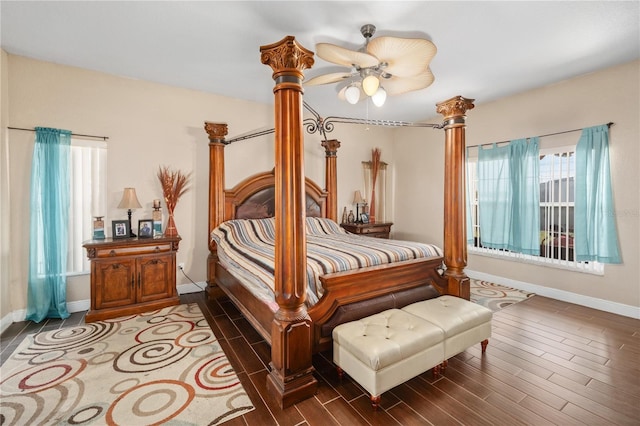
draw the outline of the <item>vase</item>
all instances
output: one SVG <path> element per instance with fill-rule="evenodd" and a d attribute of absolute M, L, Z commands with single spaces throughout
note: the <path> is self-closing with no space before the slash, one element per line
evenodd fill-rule
<path fill-rule="evenodd" d="M 172 212 L 170 212 L 169 215 L 167 225 L 164 234 L 164 236 L 169 237 L 174 237 L 178 236 L 178 232 L 175 223 L 174 217 Z"/>
<path fill-rule="evenodd" d="M 376 215 L 375 202 L 376 204 L 375 195 L 375 189 L 372 189 L 369 212 L 369 218 L 370 222 L 375 223 L 376 219 Z"/>

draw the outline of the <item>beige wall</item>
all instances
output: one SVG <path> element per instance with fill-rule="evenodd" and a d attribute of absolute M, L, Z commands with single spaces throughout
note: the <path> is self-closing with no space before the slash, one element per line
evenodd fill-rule
<path fill-rule="evenodd" d="M 162 198 L 156 173 L 160 164 L 193 173 L 193 188 L 181 199 L 176 208 L 176 224 L 182 239 L 177 261 L 185 263 L 185 271 L 194 281 L 202 282 L 206 280 L 208 176 L 208 139 L 203 127 L 205 121 L 226 122 L 230 128 L 228 138 L 273 124 L 273 106 L 244 101 L 195 91 L 182 89 L 39 61 L 13 55 L 3 55 L 3 64 L 7 63 L 8 72 L 3 66 L 2 81 L 8 81 L 8 91 L 2 86 L 3 126 L 30 128 L 41 126 L 69 129 L 76 133 L 108 136 L 108 201 L 105 221 L 109 235 L 111 219 L 126 219 L 126 212 L 116 208 L 124 187 L 134 186 L 143 208 L 133 212 L 132 222 L 151 216 L 153 198 Z M 0 318 L 26 308 L 26 281 L 28 269 L 28 219 L 29 215 L 28 194 L 34 133 L 10 130 L 8 134 L 12 202 L 9 214 L 12 232 L 10 238 L 10 278 L 1 282 L 2 300 Z M 363 126 L 342 126 L 327 136 L 341 140 L 342 146 L 339 151 L 339 188 L 338 200 L 340 209 L 351 202 L 354 190 L 364 186 L 360 162 L 369 159 L 372 147 L 381 147 L 384 161 L 391 161 L 391 143 L 388 129 L 367 129 Z M 273 169 L 273 135 L 239 142 L 226 147 L 226 179 L 228 188 L 251 174 Z M 324 187 L 324 150 L 320 145 L 320 135 L 305 136 L 305 167 L 307 175 Z M 69 278 L 67 294 L 69 302 L 89 300 L 89 280 L 87 275 Z M 274 83 L 268 78 L 264 83 L 264 91 L 271 91 Z M 188 280 L 178 273 L 178 284 L 187 284 Z M 5 101 L 8 97 L 8 116 L 5 123 Z M 10 297 L 3 297 L 10 288 Z"/>
<path fill-rule="evenodd" d="M 8 58 L 5 50 L 0 50 L 0 219 L 0 314 L 9 313 L 11 307 L 9 291 L 9 256 L 10 252 L 9 237 L 10 229 L 8 220 L 5 219 L 9 217 L 9 201 L 8 194 L 9 182 L 8 151 L 7 126 L 8 104 L 9 100 L 8 95 Z M 0 322 L 4 316 L 0 315 Z"/>
<path fill-rule="evenodd" d="M 610 152 L 616 219 L 623 263 L 619 265 L 606 265 L 604 276 L 599 276 L 507 261 L 470 254 L 468 261 L 468 270 L 544 287 L 554 291 L 576 294 L 576 300 L 593 298 L 633 307 L 640 307 L 640 189 L 640 151 L 639 147 L 640 95 L 640 60 L 635 62 L 604 70 L 485 104 L 478 98 L 476 108 L 467 112 L 467 145 L 475 145 L 546 134 L 614 122 L 610 132 Z M 414 239 L 442 243 L 442 215 L 443 153 L 442 132 L 413 129 L 403 132 L 396 142 L 395 156 L 397 173 L 396 210 L 396 233 Z M 558 138 L 563 141 L 570 140 L 576 143 L 579 137 L 578 132 Z M 551 138 L 543 138 L 540 144 L 559 143 Z"/>
<path fill-rule="evenodd" d="M 2 135 L 9 151 L 10 209 L 2 212 L 3 224 L 11 229 L 8 240 L 3 232 L 3 257 L 7 239 L 10 253 L 9 270 L 2 269 L 0 285 L 0 320 L 25 309 L 28 248 L 28 196 L 31 156 L 34 135 L 30 132 L 6 131 L 6 126 L 21 127 L 47 126 L 69 129 L 77 133 L 108 136 L 108 198 L 107 225 L 114 219 L 125 219 L 127 213 L 116 208 L 125 186 L 135 186 L 143 208 L 133 213 L 133 220 L 150 217 L 152 199 L 162 197 L 156 174 L 159 164 L 193 172 L 193 186 L 176 207 L 177 226 L 182 238 L 178 258 L 191 278 L 202 283 L 206 277 L 207 237 L 208 141 L 203 128 L 204 121 L 228 122 L 230 137 L 272 124 L 272 106 L 125 78 L 3 54 L 0 74 Z M 640 116 L 638 79 L 639 61 L 482 105 L 468 112 L 467 142 L 471 145 L 537 135 L 611 122 L 611 153 L 615 199 L 623 265 L 607 265 L 603 277 L 509 262 L 473 255 L 469 255 L 469 270 L 628 305 L 640 306 L 638 271 L 640 233 L 638 120 Z M 391 129 L 339 124 L 328 136 L 342 141 L 338 154 L 339 210 L 350 208 L 354 190 L 363 188 L 361 161 L 369 160 L 374 146 L 382 149 L 382 160 L 390 164 L 389 181 L 393 203 L 388 209 L 394 237 L 442 244 L 443 204 L 443 131 L 420 128 Z M 249 175 L 273 168 L 272 135 L 231 144 L 225 148 L 227 188 Z M 318 134 L 305 137 L 305 173 L 323 186 L 324 179 L 324 153 Z M 68 280 L 68 301 L 73 302 L 89 300 L 89 276 L 78 276 Z M 273 81 L 264 81 L 264 90 L 272 90 Z M 433 107 L 431 122 L 441 122 Z M 188 284 L 188 280 L 178 273 L 178 284 Z M 4 189 L 0 203 L 8 199 Z M 469 94 L 452 92 L 451 96 Z"/>

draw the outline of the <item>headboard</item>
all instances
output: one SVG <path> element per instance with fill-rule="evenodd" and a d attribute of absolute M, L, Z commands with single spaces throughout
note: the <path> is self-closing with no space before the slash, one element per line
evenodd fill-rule
<path fill-rule="evenodd" d="M 275 213 L 275 180 L 274 171 L 257 174 L 245 179 L 233 188 L 225 191 L 225 220 L 238 219 L 251 219 L 273 217 Z M 305 187 L 306 196 L 305 200 L 307 217 L 326 217 L 326 201 L 328 194 L 310 179 L 305 178 Z"/>

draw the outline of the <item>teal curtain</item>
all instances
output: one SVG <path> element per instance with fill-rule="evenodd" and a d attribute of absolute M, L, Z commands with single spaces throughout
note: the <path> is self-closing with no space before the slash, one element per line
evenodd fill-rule
<path fill-rule="evenodd" d="M 574 248 L 577 261 L 597 261 L 603 263 L 621 263 L 619 252 L 610 175 L 609 150 L 608 146 L 609 136 L 609 127 L 604 125 L 583 129 L 581 136 L 576 149 L 576 181 L 574 239 Z"/>
<path fill-rule="evenodd" d="M 30 221 L 29 271 L 27 319 L 38 322 L 46 318 L 68 318 L 69 314 L 66 307 L 66 277 L 69 209 L 70 205 L 70 147 L 71 131 L 37 127 L 34 151 L 32 161 L 30 207 L 31 214 Z"/>
<path fill-rule="evenodd" d="M 490 148 L 484 149 L 480 146 L 478 158 L 478 191 L 480 238 L 482 247 L 505 250 L 539 256 L 539 138 L 513 140 L 508 145 L 500 147 L 495 144 Z"/>
<path fill-rule="evenodd" d="M 473 221 L 472 217 L 473 211 L 471 206 L 471 202 L 473 194 L 471 192 L 470 178 L 469 165 L 469 149 L 467 146 L 466 151 L 466 157 L 465 161 L 466 173 L 465 183 L 466 187 L 466 236 L 467 244 L 473 246 L 474 244 L 474 238 Z"/>

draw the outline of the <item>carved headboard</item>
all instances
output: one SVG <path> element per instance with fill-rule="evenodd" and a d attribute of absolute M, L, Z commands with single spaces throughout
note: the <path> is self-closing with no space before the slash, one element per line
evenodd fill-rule
<path fill-rule="evenodd" d="M 225 220 L 238 219 L 249 219 L 273 217 L 275 213 L 275 177 L 273 171 L 257 174 L 245 179 L 232 189 L 225 191 Z M 312 181 L 306 177 L 306 217 L 326 217 L 326 199 L 328 194 Z"/>

